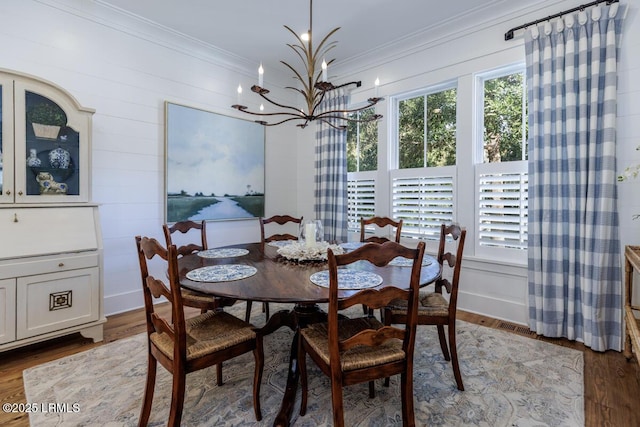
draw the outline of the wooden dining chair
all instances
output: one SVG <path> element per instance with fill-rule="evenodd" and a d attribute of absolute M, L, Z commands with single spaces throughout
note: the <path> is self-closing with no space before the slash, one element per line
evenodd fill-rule
<path fill-rule="evenodd" d="M 206 230 L 206 221 L 196 222 L 188 220 L 175 223 L 171 226 L 164 224 L 163 229 L 166 245 L 168 247 L 174 244 L 172 237 L 176 232 L 185 235 L 189 233 L 199 235 L 199 242 L 192 242 L 181 245 L 177 245 L 177 252 L 178 256 L 183 256 L 208 249 Z M 190 307 L 199 308 L 202 313 L 210 310 L 214 310 L 232 305 L 237 301 L 233 299 L 213 297 L 213 296 L 183 288 L 182 291 L 182 300 L 184 305 Z"/>
<path fill-rule="evenodd" d="M 420 291 L 417 315 L 417 324 L 422 325 L 437 325 L 440 346 L 445 360 L 451 361 L 458 390 L 464 390 L 458 359 L 456 341 L 456 321 L 459 281 L 466 233 L 465 229 L 456 224 L 448 225 L 442 224 L 437 259 L 441 265 L 442 277 L 435 282 L 435 292 Z M 396 300 L 383 309 L 383 318 L 386 325 L 405 322 L 408 315 L 406 303 L 400 300 Z M 457 244 L 457 249 L 450 251 L 446 251 L 446 247 Z M 449 344 L 445 336 L 444 326 L 448 327 Z M 443 295 L 443 287 L 449 295 L 448 301 Z M 387 378 L 386 384 L 390 383 Z"/>
<path fill-rule="evenodd" d="M 390 227 L 391 229 L 395 228 L 395 242 L 400 243 L 401 232 L 403 223 L 403 220 L 395 221 L 392 218 L 375 216 L 370 218 L 361 218 L 360 225 L 360 242 L 366 242 L 383 243 L 392 240 L 386 237 L 375 235 L 366 237 L 366 228 L 370 225 L 374 225 L 380 228 Z"/>
<path fill-rule="evenodd" d="M 275 241 L 294 240 L 298 240 L 298 236 L 286 232 L 282 233 L 275 233 L 265 237 L 265 225 L 272 224 L 276 224 L 282 226 L 289 223 L 300 225 L 304 217 L 297 218 L 287 215 L 275 215 L 268 218 L 259 217 L 260 231 L 262 248 L 264 251 L 264 245 L 269 242 Z M 269 304 L 266 302 L 262 302 L 262 310 L 265 314 L 265 320 L 268 321 L 270 316 L 269 309 Z M 252 307 L 252 301 L 247 301 L 247 306 L 245 318 L 245 321 L 250 321 L 250 315 Z"/>
<path fill-rule="evenodd" d="M 166 250 L 156 239 L 138 236 L 135 238 L 140 268 L 144 300 L 148 340 L 148 370 L 142 406 L 138 426 L 146 426 L 149 420 L 154 393 L 157 365 L 158 361 L 172 376 L 172 390 L 168 426 L 179 426 L 182 416 L 185 394 L 186 374 L 214 365 L 219 365 L 224 361 L 248 352 L 253 352 L 255 363 L 253 387 L 253 403 L 256 420 L 261 420 L 260 396 L 260 386 L 264 363 L 263 338 L 252 325 L 223 311 L 210 311 L 185 320 L 183 299 L 180 290 L 177 249 L 175 245 L 170 245 Z M 166 261 L 166 282 L 150 275 L 147 260 L 159 259 Z M 155 312 L 153 301 L 163 296 L 171 304 L 172 322 Z M 218 378 L 218 385 L 222 385 L 221 378 Z"/>
<path fill-rule="evenodd" d="M 395 242 L 400 244 L 401 231 L 403 223 L 403 220 L 395 221 L 392 218 L 375 216 L 367 219 L 361 217 L 360 226 L 360 242 L 364 242 L 383 243 L 391 240 L 387 237 L 376 235 L 366 237 L 366 227 L 373 224 L 379 228 L 389 227 L 391 231 L 395 227 Z M 363 305 L 362 307 L 365 314 L 373 315 L 373 310 Z"/>
<path fill-rule="evenodd" d="M 373 380 L 397 374 L 401 375 L 401 395 L 403 426 L 414 426 L 413 369 L 413 358 L 416 330 L 416 319 L 421 267 L 425 245 L 420 241 L 416 249 L 410 249 L 394 242 L 387 242 L 380 245 L 366 245 L 344 255 L 335 255 L 328 249 L 329 284 L 329 298 L 328 319 L 327 323 L 316 323 L 300 330 L 298 353 L 302 389 L 301 416 L 306 412 L 308 396 L 308 384 L 306 362 L 307 353 L 330 380 L 331 385 L 334 426 L 344 426 L 342 387 L 368 381 L 370 398 L 374 396 Z M 389 284 L 381 289 L 364 289 L 344 299 L 338 299 L 338 267 L 345 266 L 361 260 L 366 260 L 378 266 L 384 266 L 398 256 L 413 260 L 409 283 Z M 403 328 L 385 325 L 374 317 L 345 318 L 338 313 L 356 304 L 365 304 L 369 307 L 380 308 L 395 300 L 405 301 L 409 311 Z"/>

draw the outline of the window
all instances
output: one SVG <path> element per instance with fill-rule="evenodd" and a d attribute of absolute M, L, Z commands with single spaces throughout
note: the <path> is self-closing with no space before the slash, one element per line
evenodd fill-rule
<path fill-rule="evenodd" d="M 348 175 L 347 179 L 348 207 L 348 231 L 360 232 L 360 217 L 375 216 L 375 173 L 377 169 L 378 153 L 378 121 L 362 122 L 348 122 L 347 133 L 347 163 Z M 358 120 L 369 118 L 375 114 L 374 107 L 350 114 L 351 118 Z"/>
<path fill-rule="evenodd" d="M 456 125 L 457 89 L 453 87 L 425 91 L 417 96 L 397 100 L 397 169 L 391 169 L 391 192 L 392 214 L 395 220 L 403 219 L 402 236 L 412 238 L 438 239 L 441 222 L 453 222 L 454 210 L 454 196 L 456 168 Z"/>
<path fill-rule="evenodd" d="M 456 161 L 456 88 L 451 88 L 398 101 L 398 167 L 401 169 L 455 165 Z"/>
<path fill-rule="evenodd" d="M 378 142 L 378 121 L 361 122 L 349 121 L 347 129 L 347 160 L 348 172 L 353 172 L 372 171 L 377 170 Z M 351 119 L 358 120 L 362 120 L 370 118 L 376 113 L 373 107 L 349 115 Z"/>
<path fill-rule="evenodd" d="M 482 92 L 482 162 L 476 165 L 478 235 L 476 251 L 482 253 L 483 248 L 504 249 L 527 249 L 528 174 L 527 155 L 527 119 L 526 94 L 524 70 L 520 69 L 516 71 L 510 69 L 497 73 L 480 77 Z"/>

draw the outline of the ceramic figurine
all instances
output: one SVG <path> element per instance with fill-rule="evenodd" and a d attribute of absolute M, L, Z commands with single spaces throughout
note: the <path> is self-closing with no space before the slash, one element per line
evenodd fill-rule
<path fill-rule="evenodd" d="M 58 183 L 49 172 L 40 172 L 36 178 L 40 188 L 40 194 L 66 194 L 68 189 L 67 183 Z"/>
<path fill-rule="evenodd" d="M 41 166 L 41 160 L 37 157 L 37 153 L 36 149 L 29 149 L 30 153 L 29 156 L 26 161 L 28 167 L 37 167 Z"/>

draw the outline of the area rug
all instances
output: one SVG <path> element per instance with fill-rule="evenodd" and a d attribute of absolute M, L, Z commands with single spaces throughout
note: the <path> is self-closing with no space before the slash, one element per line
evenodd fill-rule
<path fill-rule="evenodd" d="M 419 326 L 414 365 L 414 393 L 416 426 L 584 426 L 583 367 L 582 352 L 520 336 L 507 332 L 458 321 L 458 350 L 465 391 L 457 390 L 451 366 L 442 356 L 435 327 Z M 141 334 L 25 370 L 23 376 L 28 403 L 57 403 L 58 411 L 30 413 L 31 426 L 137 426 L 146 375 L 146 334 Z M 265 338 L 265 363 L 261 394 L 263 420 L 255 422 L 251 396 L 254 357 L 250 353 L 223 364 L 223 387 L 216 386 L 215 367 L 188 375 L 182 426 L 271 426 L 280 406 L 284 390 L 292 332 L 283 328 Z M 369 399 L 367 384 L 348 386 L 344 393 L 345 426 L 402 426 L 399 379 L 396 375 L 387 389 L 381 381 L 376 382 L 376 398 Z M 295 402 L 292 424 L 299 426 L 326 426 L 332 424 L 330 382 L 309 359 L 309 404 L 306 416 L 298 416 L 300 391 Z M 170 403 L 171 379 L 167 372 L 159 365 L 150 425 L 155 426 L 166 425 Z M 252 320 L 260 319 L 261 313 L 255 310 Z M 243 308 L 232 307 L 240 317 Z"/>

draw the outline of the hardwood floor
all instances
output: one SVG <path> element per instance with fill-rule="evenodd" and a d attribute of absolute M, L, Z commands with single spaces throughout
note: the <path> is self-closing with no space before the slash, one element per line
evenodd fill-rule
<path fill-rule="evenodd" d="M 612 426 L 617 427 L 640 426 L 640 369 L 635 359 L 628 362 L 621 353 L 610 351 L 603 353 L 593 352 L 581 344 L 562 339 L 551 339 L 534 336 L 525 328 L 495 319 L 467 313 L 460 313 L 459 318 L 463 320 L 505 330 L 567 347 L 584 351 L 584 372 L 585 376 L 584 393 L 586 427 Z M 79 352 L 145 331 L 144 313 L 141 309 L 109 317 L 104 330 L 104 342 L 95 344 L 77 334 L 52 340 L 16 350 L 0 353 L 0 400 L 4 403 L 26 403 L 22 378 L 22 371 L 27 368 Z M 27 414 L 16 414 L 0 412 L 0 425 L 7 427 L 29 426 Z"/>

